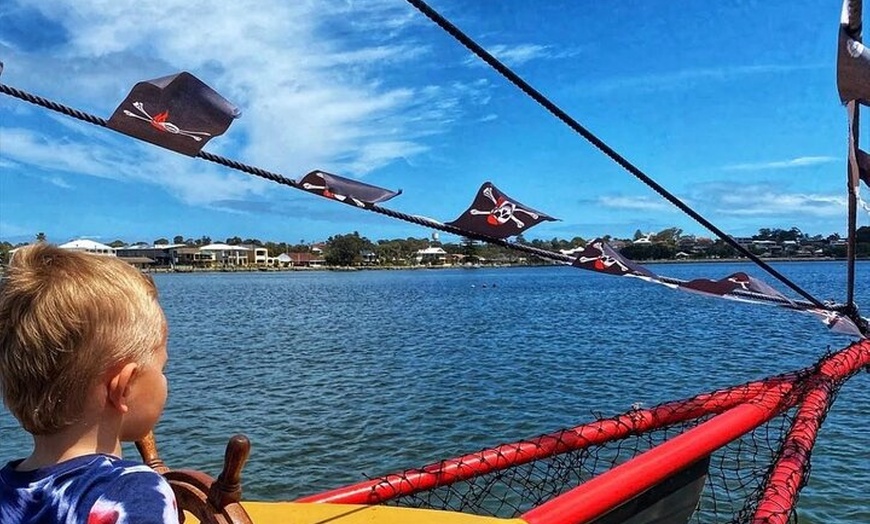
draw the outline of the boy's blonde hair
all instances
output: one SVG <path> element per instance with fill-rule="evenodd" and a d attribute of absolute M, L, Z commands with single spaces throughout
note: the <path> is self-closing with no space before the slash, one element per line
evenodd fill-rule
<path fill-rule="evenodd" d="M 26 430 L 35 435 L 53 434 L 76 422 L 82 414 L 93 386 L 102 375 L 114 367 L 132 362 L 145 364 L 164 341 L 166 327 L 165 318 L 157 300 L 157 291 L 151 279 L 120 259 L 62 249 L 45 243 L 38 243 L 17 249 L 0 284 L 0 386 L 5 404 Z"/>

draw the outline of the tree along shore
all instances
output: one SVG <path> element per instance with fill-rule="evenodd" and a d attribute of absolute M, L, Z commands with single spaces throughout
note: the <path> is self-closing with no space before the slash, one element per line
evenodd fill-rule
<path fill-rule="evenodd" d="M 466 239 L 451 243 L 442 243 L 436 239 L 412 238 L 372 241 L 356 232 L 334 236 L 323 242 L 307 243 L 302 239 L 297 244 L 230 237 L 225 240 L 226 245 L 264 248 L 272 260 L 283 255 L 317 254 L 298 258 L 317 259 L 318 265 L 338 267 L 410 267 L 418 265 L 494 264 L 501 265 L 537 265 L 549 263 L 519 251 Z M 668 228 L 654 234 L 636 231 L 632 239 L 602 237 L 627 258 L 641 262 L 690 261 L 728 261 L 741 260 L 738 251 L 723 240 L 683 234 L 680 228 Z M 735 241 L 755 255 L 770 260 L 823 260 L 846 258 L 846 241 L 837 233 L 826 236 L 805 234 L 795 226 L 787 230 L 763 228 L 752 237 L 731 237 Z M 586 245 L 587 239 L 576 237 L 569 240 L 556 238 L 549 240 L 536 239 L 529 241 L 521 235 L 514 239 L 515 243 L 557 253 L 570 255 Z M 149 245 L 154 247 L 174 245 L 194 249 L 212 244 L 212 239 L 206 235 L 196 239 L 176 235 L 171 241 L 162 237 L 149 244 L 142 242 L 127 243 L 119 239 L 107 245 L 117 249 L 140 245 Z M 870 258 L 870 225 L 857 229 L 855 254 L 858 259 Z M 422 260 L 420 253 L 431 248 L 441 248 L 446 256 L 444 260 Z M 10 242 L 0 242 L 0 262 L 8 262 L 10 251 L 24 243 L 13 246 Z M 47 241 L 45 233 L 37 233 L 36 241 Z"/>

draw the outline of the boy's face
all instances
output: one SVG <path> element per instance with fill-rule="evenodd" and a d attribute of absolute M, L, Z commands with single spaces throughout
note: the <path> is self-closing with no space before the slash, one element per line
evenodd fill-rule
<path fill-rule="evenodd" d="M 121 441 L 134 441 L 145 437 L 155 426 L 162 412 L 166 402 L 168 391 L 167 380 L 163 373 L 168 358 L 167 349 L 167 340 L 164 333 L 163 341 L 155 351 L 152 359 L 146 364 L 139 366 L 134 377 L 131 382 L 128 400 L 129 408 L 123 419 L 121 431 Z"/>

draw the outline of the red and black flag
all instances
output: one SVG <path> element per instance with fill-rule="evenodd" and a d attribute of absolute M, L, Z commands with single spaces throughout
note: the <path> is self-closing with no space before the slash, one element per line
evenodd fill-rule
<path fill-rule="evenodd" d="M 845 0 L 839 35 L 837 65 L 837 84 L 840 97 L 843 104 L 854 99 L 865 105 L 870 105 L 870 51 L 860 40 L 860 36 L 855 35 L 850 27 L 860 27 L 860 20 L 856 22 L 848 20 L 849 10 L 846 4 L 849 0 Z"/>
<path fill-rule="evenodd" d="M 856 155 L 856 160 L 859 178 L 870 188 L 870 154 L 856 147 L 855 149 Z"/>
<path fill-rule="evenodd" d="M 328 198 L 363 207 L 367 204 L 374 204 L 386 201 L 400 194 L 401 190 L 393 191 L 321 171 L 311 171 L 297 182 L 298 187 L 315 194 Z"/>
<path fill-rule="evenodd" d="M 209 140 L 224 133 L 234 118 L 240 116 L 239 109 L 190 73 L 182 72 L 177 74 L 137 83 L 108 121 L 108 127 L 120 132 L 189 156 L 196 156 Z"/>
<path fill-rule="evenodd" d="M 557 219 L 523 205 L 500 191 L 491 182 L 485 182 L 479 190 L 470 208 L 455 220 L 446 224 L 462 229 L 490 237 L 503 239 L 518 234 L 543 221 L 553 221 Z"/>
<path fill-rule="evenodd" d="M 853 321 L 843 314 L 839 312 L 816 308 L 802 310 L 816 317 L 824 323 L 831 331 L 842 334 L 863 338 L 864 334 L 860 330 Z"/>
<path fill-rule="evenodd" d="M 719 280 L 703 279 L 696 279 L 679 285 L 679 288 L 687 291 L 736 299 L 752 301 L 751 295 L 735 295 L 734 291 L 742 291 L 759 295 L 772 299 L 777 302 L 792 303 L 786 297 L 764 282 L 741 272 L 737 272 Z"/>
<path fill-rule="evenodd" d="M 575 254 L 575 259 L 572 264 L 575 267 L 612 275 L 623 276 L 633 276 L 651 280 L 657 280 L 657 276 L 644 267 L 622 256 L 618 251 L 601 239 L 597 238 L 588 243 L 581 252 Z"/>

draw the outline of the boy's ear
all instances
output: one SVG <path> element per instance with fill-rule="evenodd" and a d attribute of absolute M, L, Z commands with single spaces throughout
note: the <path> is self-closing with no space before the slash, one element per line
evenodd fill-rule
<path fill-rule="evenodd" d="M 121 413 L 126 413 L 128 410 L 127 398 L 130 385 L 139 366 L 138 363 L 131 362 L 126 364 L 116 372 L 110 375 L 107 385 L 107 401 Z"/>

